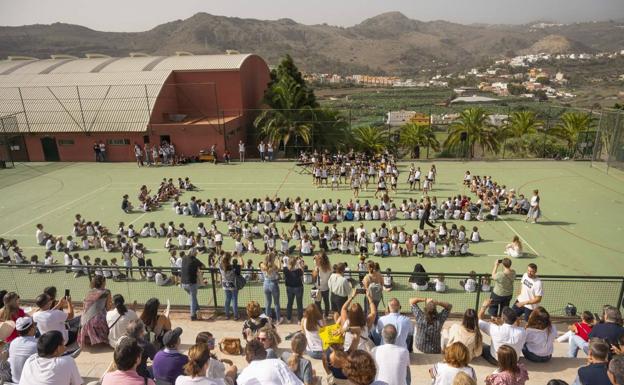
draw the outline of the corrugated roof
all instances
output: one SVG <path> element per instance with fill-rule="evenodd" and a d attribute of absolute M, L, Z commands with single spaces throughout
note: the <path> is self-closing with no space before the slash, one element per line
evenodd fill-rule
<path fill-rule="evenodd" d="M 161 57 L 134 57 L 114 58 L 50 59 L 30 61 L 26 64 L 15 61 L 0 61 L 0 117 L 17 113 L 17 131 L 38 133 L 55 132 L 138 132 L 145 131 L 156 100 L 165 81 L 172 71 L 199 70 L 237 70 L 250 55 L 235 54 Z"/>

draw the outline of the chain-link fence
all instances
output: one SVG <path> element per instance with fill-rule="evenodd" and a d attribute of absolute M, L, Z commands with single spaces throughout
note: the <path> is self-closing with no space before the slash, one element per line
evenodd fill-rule
<path fill-rule="evenodd" d="M 598 118 L 597 133 L 594 138 L 594 142 L 592 148 L 592 166 L 604 170 L 608 172 L 611 167 L 624 170 L 624 111 L 620 110 L 607 110 L 601 112 Z"/>
<path fill-rule="evenodd" d="M 451 303 L 455 314 L 460 314 L 470 308 L 477 309 L 490 295 L 490 291 L 482 285 L 489 279 L 487 274 L 476 275 L 427 273 L 425 278 L 429 283 L 426 291 L 417 291 L 409 279 L 414 277 L 414 273 L 392 272 L 392 289 L 384 292 L 384 300 L 380 306 L 384 309 L 389 298 L 397 298 L 403 305 L 403 311 L 409 311 L 409 299 L 413 297 L 428 297 Z M 554 316 L 564 316 L 566 304 L 572 304 L 580 311 L 587 310 L 599 313 L 605 304 L 621 306 L 624 292 L 624 277 L 558 276 L 541 276 L 544 288 L 543 306 Z M 80 302 L 89 289 L 89 276 L 94 274 L 96 268 L 91 265 L 87 275 L 75 276 L 76 267 L 55 266 L 2 264 L 0 268 L 0 289 L 18 292 L 24 302 L 32 301 L 48 286 L 56 286 L 58 290 L 69 289 L 74 301 Z M 174 306 L 187 306 L 189 302 L 187 293 L 171 282 L 163 286 L 159 286 L 153 281 L 142 279 L 139 267 L 132 267 L 132 278 L 120 280 L 107 279 L 107 286 L 112 292 L 122 294 L 128 302 L 145 303 L 150 297 L 158 297 L 162 303 L 170 302 Z M 219 270 L 204 270 L 204 279 L 198 291 L 199 302 L 202 307 L 222 311 L 225 297 L 220 282 Z M 239 291 L 238 306 L 242 309 L 252 300 L 264 305 L 265 297 L 260 271 L 254 270 L 243 270 L 242 274 L 249 278 L 245 287 Z M 283 313 L 287 304 L 286 290 L 283 279 L 280 279 L 280 305 Z M 303 302 L 304 307 L 313 302 L 309 292 L 313 287 L 313 283 L 305 283 L 304 287 Z M 360 276 L 358 272 L 347 272 L 346 276 L 355 288 L 359 286 Z M 476 283 L 474 292 L 467 292 L 464 285 L 468 279 L 474 279 Z M 435 279 L 443 280 L 446 288 L 444 292 L 436 292 Z M 156 268 L 163 272 L 168 278 L 172 277 L 171 268 Z M 519 294 L 521 282 L 518 275 L 515 284 L 514 292 Z M 364 296 L 358 296 L 358 301 L 363 304 Z"/>

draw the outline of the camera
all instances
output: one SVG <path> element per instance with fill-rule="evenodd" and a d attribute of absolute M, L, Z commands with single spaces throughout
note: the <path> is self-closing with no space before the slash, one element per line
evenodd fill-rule
<path fill-rule="evenodd" d="M 70 289 L 65 289 L 65 293 L 64 297 L 66 298 L 70 297 Z"/>
<path fill-rule="evenodd" d="M 356 294 L 366 294 L 366 289 L 362 287 L 358 288 L 356 288 Z"/>
<path fill-rule="evenodd" d="M 499 264 L 500 264 L 504 261 L 502 259 L 498 259 L 497 262 Z"/>

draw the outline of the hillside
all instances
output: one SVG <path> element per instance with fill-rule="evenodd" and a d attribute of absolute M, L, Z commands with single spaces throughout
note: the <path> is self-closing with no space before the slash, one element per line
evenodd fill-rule
<path fill-rule="evenodd" d="M 93 52 L 119 56 L 137 51 L 153 54 L 172 54 L 176 51 L 188 51 L 198 54 L 221 53 L 228 49 L 260 54 L 271 64 L 275 64 L 284 53 L 290 53 L 303 70 L 319 72 L 399 74 L 404 75 L 415 75 L 423 68 L 445 68 L 451 70 L 477 65 L 491 58 L 536 52 L 586 52 L 620 50 L 624 45 L 624 29 L 621 22 L 578 23 L 571 25 L 556 25 L 537 28 L 531 25 L 465 25 L 441 21 L 424 22 L 410 19 L 398 12 L 389 12 L 366 20 L 352 27 L 340 27 L 325 25 L 303 25 L 288 19 L 269 21 L 217 16 L 199 13 L 185 20 L 178 20 L 163 24 L 145 32 L 127 33 L 100 32 L 82 26 L 58 23 L 50 25 L 32 25 L 16 27 L 0 27 L 0 57 L 11 55 L 24 55 L 47 58 L 50 54 L 70 54 L 78 56 Z"/>

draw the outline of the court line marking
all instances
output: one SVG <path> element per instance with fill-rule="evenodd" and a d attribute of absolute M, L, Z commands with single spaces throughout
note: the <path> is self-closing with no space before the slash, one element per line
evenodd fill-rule
<path fill-rule="evenodd" d="M 35 218 L 34 218 L 7 231 L 0 235 L 3 236 L 7 235 L 12 232 L 36 221 L 51 214 L 52 213 L 62 209 L 83 199 L 87 197 L 97 193 L 109 187 L 111 185 L 108 184 L 79 197 L 58 207 L 48 211 Z"/>
<path fill-rule="evenodd" d="M 144 212 L 144 213 L 135 219 L 131 222 L 128 224 L 133 224 L 138 221 L 142 218 L 148 213 L 146 212 Z"/>
<path fill-rule="evenodd" d="M 518 233 L 506 220 L 502 220 L 501 218 L 501 221 L 507 225 L 522 241 L 523 242 L 534 252 L 536 256 L 540 256 L 536 249 L 532 247 L 524 237 Z"/>

